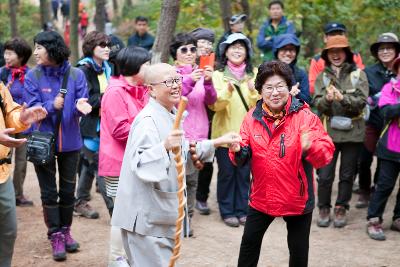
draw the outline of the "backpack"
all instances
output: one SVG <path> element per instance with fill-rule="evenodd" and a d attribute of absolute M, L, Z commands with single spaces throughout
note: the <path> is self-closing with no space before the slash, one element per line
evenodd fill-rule
<path fill-rule="evenodd" d="M 353 71 L 350 73 L 350 77 L 351 83 L 353 88 L 356 88 L 360 78 L 361 70 L 362 69 L 358 68 L 357 69 Z M 369 121 L 368 120 L 370 116 L 370 108 L 368 104 L 367 103 L 363 111 L 362 116 L 365 121 Z M 327 76 L 326 72 L 323 72 L 323 83 L 326 88 L 330 85 L 331 81 L 331 79 Z"/>

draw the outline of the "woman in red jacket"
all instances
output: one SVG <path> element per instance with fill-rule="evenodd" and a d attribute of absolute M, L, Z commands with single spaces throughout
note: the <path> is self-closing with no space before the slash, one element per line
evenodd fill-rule
<path fill-rule="evenodd" d="M 255 87 L 262 97 L 257 103 L 256 107 L 248 112 L 242 124 L 240 132 L 242 139 L 241 144 L 231 148 L 230 156 L 233 162 L 239 166 L 250 160 L 253 179 L 251 183 L 248 214 L 241 245 L 238 266 L 257 266 L 262 240 L 265 232 L 276 217 L 282 217 L 286 221 L 288 232 L 288 244 L 290 255 L 289 266 L 307 266 L 310 228 L 315 200 L 314 194 L 313 168 L 319 168 L 328 164 L 332 158 L 334 147 L 331 139 L 324 130 L 319 118 L 310 111 L 309 107 L 306 103 L 291 96 L 290 91 L 292 87 L 292 72 L 289 66 L 282 62 L 272 61 L 267 63 L 263 63 L 259 68 L 255 83 Z"/>

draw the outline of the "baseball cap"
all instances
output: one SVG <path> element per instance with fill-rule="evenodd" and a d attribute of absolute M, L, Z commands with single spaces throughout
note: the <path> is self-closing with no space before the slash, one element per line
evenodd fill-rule
<path fill-rule="evenodd" d="M 247 17 L 247 15 L 245 14 L 237 14 L 235 15 L 234 15 L 230 18 L 229 23 L 229 24 L 234 25 L 232 24 L 237 24 L 237 23 L 246 21 Z"/>
<path fill-rule="evenodd" d="M 347 30 L 344 24 L 339 23 L 335 22 L 329 22 L 331 23 L 327 23 L 324 27 L 324 33 L 327 34 L 331 32 L 338 31 L 347 32 Z"/>

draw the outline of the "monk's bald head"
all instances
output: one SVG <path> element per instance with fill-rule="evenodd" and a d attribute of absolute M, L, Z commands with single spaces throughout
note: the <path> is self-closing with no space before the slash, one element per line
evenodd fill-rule
<path fill-rule="evenodd" d="M 165 63 L 158 63 L 153 65 L 152 65 L 147 68 L 145 74 L 145 83 L 147 84 L 158 83 L 163 81 L 170 77 L 175 77 L 177 74 L 175 67 Z"/>

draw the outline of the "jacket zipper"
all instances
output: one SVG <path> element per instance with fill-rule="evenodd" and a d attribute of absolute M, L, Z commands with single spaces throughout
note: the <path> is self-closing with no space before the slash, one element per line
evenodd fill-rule
<path fill-rule="evenodd" d="M 300 182 L 300 196 L 304 196 L 304 191 L 305 191 L 304 187 L 304 183 L 301 177 L 300 172 L 298 175 L 298 178 Z"/>
<path fill-rule="evenodd" d="M 285 135 L 283 134 L 281 134 L 280 143 L 280 148 L 279 157 L 282 158 L 285 156 L 285 148 L 284 139 Z"/>

